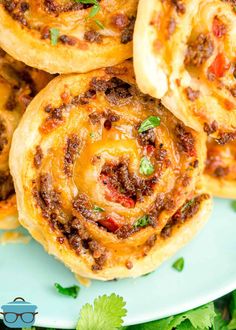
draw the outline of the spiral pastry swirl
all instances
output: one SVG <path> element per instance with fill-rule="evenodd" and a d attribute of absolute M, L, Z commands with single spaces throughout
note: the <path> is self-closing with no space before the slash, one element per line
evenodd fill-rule
<path fill-rule="evenodd" d="M 10 159 L 10 165 L 16 187 L 20 221 L 38 241 L 42 243 L 48 252 L 53 254 L 79 275 L 103 280 L 140 275 L 154 269 L 164 260 L 190 239 L 201 225 L 207 220 L 211 203 L 209 196 L 198 191 L 199 177 L 202 172 L 205 153 L 205 139 L 177 119 L 156 100 L 140 92 L 135 83 L 132 63 L 128 61 L 120 65 L 83 74 L 78 74 L 57 77 L 32 101 L 14 135 Z M 22 138 L 27 134 L 27 139 Z"/>
<path fill-rule="evenodd" d="M 236 198 L 236 142 L 234 141 L 228 143 L 224 145 L 221 145 L 217 143 L 212 139 L 209 138 L 207 145 L 207 155 L 205 171 L 205 177 L 204 184 L 212 194 L 219 197 L 230 198 Z"/>
<path fill-rule="evenodd" d="M 172 1 L 150 0 L 150 1 L 140 0 L 134 35 L 134 63 L 138 85 L 143 92 L 162 99 L 163 104 L 187 125 L 199 131 L 203 131 L 222 142 L 226 133 L 231 141 L 236 138 L 236 66 L 235 62 L 236 44 L 236 18 L 234 1 L 210 0 L 196 0 L 186 1 L 182 0 Z"/>
<path fill-rule="evenodd" d="M 61 73 L 84 72 L 100 68 L 117 64 L 132 56 L 132 46 L 133 30 L 138 0 L 95 0 L 91 1 L 75 0 L 4 0 L 0 2 L 0 46 L 15 58 L 33 67 L 41 69 L 51 73 Z"/>
<path fill-rule="evenodd" d="M 10 174 L 8 161 L 9 159 L 9 152 L 13 133 L 18 124 L 21 117 L 26 107 L 30 102 L 33 96 L 47 84 L 52 77 L 48 74 L 28 67 L 22 63 L 15 60 L 0 49 L 0 229 L 15 227 L 17 224 L 16 219 L 17 217 L 16 202 L 12 177 Z"/>

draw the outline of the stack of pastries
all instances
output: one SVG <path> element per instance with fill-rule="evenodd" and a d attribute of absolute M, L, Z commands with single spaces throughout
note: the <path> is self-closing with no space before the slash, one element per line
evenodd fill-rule
<path fill-rule="evenodd" d="M 190 240 L 208 220 L 212 209 L 212 195 L 235 198 L 236 168 L 236 17 L 234 1 L 208 0 L 50 0 L 1 0 L 0 5 L 0 175 L 0 228 L 16 226 L 16 218 L 44 248 L 80 276 L 102 280 L 139 276 L 153 270 Z"/>

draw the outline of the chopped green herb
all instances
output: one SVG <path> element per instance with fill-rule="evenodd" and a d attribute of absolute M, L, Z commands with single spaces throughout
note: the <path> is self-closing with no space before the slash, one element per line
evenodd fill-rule
<path fill-rule="evenodd" d="M 59 30 L 56 28 L 52 28 L 50 29 L 50 33 L 51 45 L 53 46 L 57 45 L 59 34 Z"/>
<path fill-rule="evenodd" d="M 113 293 L 109 296 L 105 295 L 99 297 L 95 299 L 93 306 L 87 303 L 82 308 L 80 312 L 80 317 L 75 330 L 116 330 L 122 326 L 123 322 L 123 317 L 125 317 L 127 312 L 125 308 L 124 308 L 126 303 L 124 302 L 123 298 Z"/>
<path fill-rule="evenodd" d="M 93 5 L 93 6 L 89 14 L 90 19 L 91 18 L 95 16 L 100 10 L 101 9 L 100 6 L 99 2 L 96 0 L 74 0 L 75 2 L 83 4 L 89 4 Z"/>
<path fill-rule="evenodd" d="M 91 18 L 95 16 L 96 16 L 96 15 L 100 10 L 100 8 L 99 3 L 98 5 L 94 5 L 91 10 L 89 14 L 90 19 Z"/>
<path fill-rule="evenodd" d="M 104 212 L 105 210 L 103 208 L 96 206 L 95 205 L 93 210 L 96 212 Z"/>
<path fill-rule="evenodd" d="M 181 212 L 183 212 L 188 208 L 193 205 L 193 204 L 195 200 L 194 198 L 190 200 L 181 208 Z"/>
<path fill-rule="evenodd" d="M 180 258 L 174 262 L 174 265 L 173 263 L 172 267 L 179 272 L 181 272 L 183 270 L 184 266 L 184 258 L 182 257 Z"/>
<path fill-rule="evenodd" d="M 153 174 L 154 170 L 155 170 L 154 167 L 150 161 L 147 157 L 143 157 L 141 160 L 140 164 L 140 168 L 139 170 L 141 174 L 145 175 L 149 175 Z"/>
<path fill-rule="evenodd" d="M 151 116 L 149 117 L 141 123 L 141 124 L 138 130 L 139 133 L 142 133 L 148 130 L 156 127 L 160 125 L 160 118 L 156 116 Z"/>
<path fill-rule="evenodd" d="M 67 288 L 62 287 L 59 283 L 55 283 L 54 285 L 58 292 L 61 294 L 72 297 L 72 298 L 76 299 L 79 293 L 80 289 L 80 287 L 76 285 L 69 287 L 65 287 Z"/>
<path fill-rule="evenodd" d="M 94 21 L 100 29 L 104 29 L 105 28 L 103 24 L 97 19 L 94 19 Z"/>
<path fill-rule="evenodd" d="M 231 206 L 234 211 L 236 212 L 236 200 L 235 200 L 231 202 Z"/>
<path fill-rule="evenodd" d="M 143 216 L 137 220 L 134 224 L 135 229 L 136 228 L 140 227 L 144 227 L 148 225 L 150 221 L 150 219 L 149 215 L 145 215 Z"/>
<path fill-rule="evenodd" d="M 90 134 L 91 139 L 92 138 L 96 137 L 95 136 L 95 135 L 92 131 Z"/>

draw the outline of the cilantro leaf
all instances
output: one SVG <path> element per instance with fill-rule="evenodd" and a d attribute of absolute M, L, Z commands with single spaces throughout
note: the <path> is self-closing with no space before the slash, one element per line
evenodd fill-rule
<path fill-rule="evenodd" d="M 121 326 L 123 322 L 122 317 L 126 316 L 127 310 L 124 308 L 125 304 L 123 298 L 113 293 L 109 296 L 105 295 L 98 297 L 94 302 L 94 306 L 87 304 L 83 306 L 80 312 L 80 318 L 77 324 L 76 330 L 115 330 Z"/>
<path fill-rule="evenodd" d="M 136 228 L 140 227 L 144 227 L 148 225 L 150 221 L 150 217 L 147 215 L 145 215 L 140 218 L 134 223 L 134 227 Z"/>
<path fill-rule="evenodd" d="M 132 326 L 127 329 L 129 330 L 174 330 L 172 329 L 181 330 L 207 330 L 212 327 L 215 315 L 214 307 L 213 303 L 210 303 L 200 307 L 175 316 L 173 316 L 160 320 L 144 324 Z"/>
<path fill-rule="evenodd" d="M 218 311 L 216 311 L 216 315 L 214 319 L 213 326 L 213 330 L 228 330 L 227 323 L 222 317 L 221 313 Z"/>
<path fill-rule="evenodd" d="M 236 328 L 236 290 L 234 291 L 233 291 L 232 295 L 232 299 L 230 304 L 230 308 L 231 318 L 232 318 L 229 324 L 228 325 L 228 329 L 231 330 L 235 330 Z"/>
<path fill-rule="evenodd" d="M 154 170 L 155 170 L 154 167 L 150 161 L 147 157 L 143 157 L 141 160 L 140 164 L 140 168 L 139 170 L 141 174 L 145 175 L 149 175 L 153 174 Z"/>
<path fill-rule="evenodd" d="M 179 272 L 181 272 L 184 268 L 184 258 L 182 257 L 180 258 L 173 263 L 172 268 L 173 268 Z"/>
<path fill-rule="evenodd" d="M 100 6 L 98 5 L 94 5 L 91 10 L 89 14 L 90 19 L 91 18 L 97 15 L 97 14 L 100 10 Z"/>
<path fill-rule="evenodd" d="M 50 29 L 50 33 L 51 45 L 53 46 L 57 45 L 59 34 L 59 30 L 56 28 L 52 28 Z"/>
<path fill-rule="evenodd" d="M 138 130 L 138 133 L 142 133 L 148 130 L 156 127 L 160 125 L 160 118 L 156 116 L 151 116 L 149 117 L 141 123 L 141 124 Z"/>
<path fill-rule="evenodd" d="M 55 283 L 54 285 L 58 292 L 63 295 L 69 296 L 75 299 L 76 299 L 79 293 L 80 289 L 80 287 L 76 285 L 70 287 L 66 287 L 66 288 L 61 286 L 59 283 Z"/>
<path fill-rule="evenodd" d="M 234 211 L 236 212 L 236 200 L 235 200 L 231 202 L 231 206 Z"/>

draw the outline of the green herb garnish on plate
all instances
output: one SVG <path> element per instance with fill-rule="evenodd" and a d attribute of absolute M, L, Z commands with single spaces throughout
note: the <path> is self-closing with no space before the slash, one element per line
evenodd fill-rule
<path fill-rule="evenodd" d="M 80 290 L 80 287 L 76 285 L 69 287 L 62 287 L 59 283 L 55 283 L 54 285 L 58 292 L 63 295 L 69 296 L 75 299 L 77 298 Z"/>
<path fill-rule="evenodd" d="M 234 211 L 236 212 L 236 200 L 235 200 L 231 202 L 231 206 Z"/>
<path fill-rule="evenodd" d="M 182 271 L 184 268 L 184 258 L 182 257 L 180 258 L 174 262 L 174 265 L 173 263 L 172 267 L 179 272 L 183 272 Z"/>

